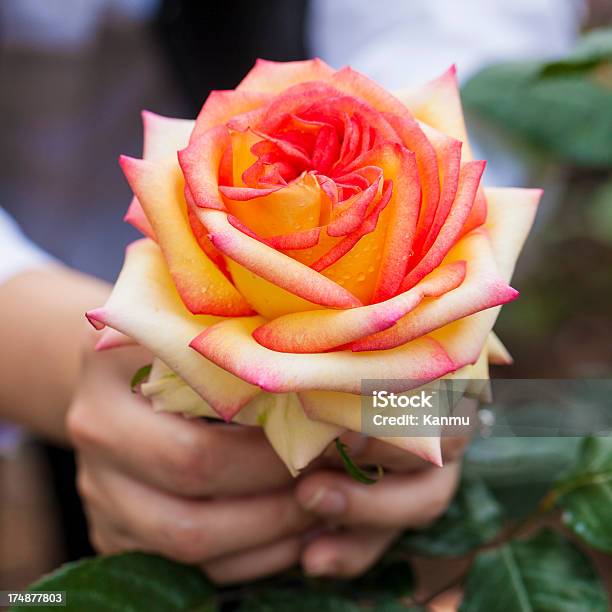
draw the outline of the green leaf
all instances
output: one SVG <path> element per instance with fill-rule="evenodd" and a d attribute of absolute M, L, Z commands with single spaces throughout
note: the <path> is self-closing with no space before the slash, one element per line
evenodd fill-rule
<path fill-rule="evenodd" d="M 607 81 L 606 65 L 609 69 L 609 31 L 599 35 L 598 42 L 585 43 L 585 48 L 564 63 L 546 64 L 534 62 L 509 63 L 487 67 L 472 78 L 463 88 L 463 98 L 466 108 L 478 116 L 499 126 L 512 136 L 560 159 L 584 166 L 605 168 L 612 166 L 612 87 Z"/>
<path fill-rule="evenodd" d="M 409 532 L 402 537 L 401 545 L 417 554 L 429 556 L 461 556 L 493 540 L 502 528 L 504 515 L 503 510 L 481 479 L 472 477 L 463 479 L 455 497 L 444 515 L 430 527 L 422 531 Z"/>
<path fill-rule="evenodd" d="M 353 462 L 347 452 L 348 447 L 337 438 L 336 438 L 335 443 L 343 463 L 348 474 L 355 480 L 363 484 L 371 485 L 376 483 L 383 476 L 383 470 L 379 465 L 377 468 L 377 473 L 376 477 L 369 476 L 368 474 Z"/>
<path fill-rule="evenodd" d="M 137 393 L 139 385 L 147 380 L 151 372 L 152 364 L 146 364 L 137 370 L 131 379 L 130 386 L 132 393 Z"/>
<path fill-rule="evenodd" d="M 586 209 L 585 214 L 591 236 L 608 246 L 612 246 L 612 180 L 609 180 L 597 188 Z"/>
<path fill-rule="evenodd" d="M 588 558 L 571 543 L 552 531 L 544 530 L 528 541 L 515 541 L 478 555 L 469 573 L 460 612 L 490 612 L 494 611 L 531 612 L 604 612 L 607 608 L 606 594 Z"/>
<path fill-rule="evenodd" d="M 294 612 L 360 612 L 357 604 L 348 598 L 328 593 L 307 590 L 285 589 L 277 589 L 272 588 L 262 591 L 249 598 L 238 608 L 238 612 L 285 612 L 289 611 Z"/>
<path fill-rule="evenodd" d="M 352 597 L 381 601 L 391 598 L 400 598 L 409 596 L 413 593 L 415 580 L 410 562 L 404 559 L 396 559 L 393 550 L 389 552 L 363 575 L 348 581 L 333 581 L 334 588 L 339 592 L 343 592 Z"/>
<path fill-rule="evenodd" d="M 565 525 L 589 545 L 612 554 L 612 522 L 611 518 L 612 482 L 612 437 L 589 437 L 584 440 L 576 463 L 557 482 L 544 503 L 547 506 L 557 505 L 562 508 L 562 519 Z"/>
<path fill-rule="evenodd" d="M 608 28 L 601 28 L 590 32 L 581 39 L 572 53 L 565 59 L 548 63 L 543 67 L 542 74 L 545 76 L 557 75 L 572 72 L 588 70 L 592 68 L 600 63 L 612 61 L 612 29 Z"/>
<path fill-rule="evenodd" d="M 535 509 L 541 499 L 554 483 L 559 474 L 573 462 L 577 454 L 581 438 L 564 438 L 518 437 L 512 438 L 493 437 L 486 439 L 477 439 L 468 448 L 464 461 L 464 474 L 468 477 L 477 477 L 482 478 L 497 500 L 504 507 L 507 516 L 518 519 Z"/>
<path fill-rule="evenodd" d="M 353 600 L 349 596 L 331 592 L 308 589 L 284 588 L 269 588 L 258 592 L 256 595 L 247 598 L 238 609 L 238 612 L 356 612 L 366 611 L 371 612 L 425 612 L 424 608 L 409 606 L 388 596 L 379 600 L 359 602 Z"/>
<path fill-rule="evenodd" d="M 218 608 L 214 601 L 215 589 L 200 571 L 192 567 L 179 564 L 157 556 L 141 553 L 127 553 L 119 555 L 87 559 L 65 565 L 31 586 L 29 591 L 67 591 L 67 606 L 61 609 L 67 612 L 142 612 L 165 612 L 186 611 L 215 612 Z M 58 611 L 57 607 L 37 607 L 30 607 L 34 612 L 46 609 Z M 21 607 L 15 610 L 25 610 Z"/>

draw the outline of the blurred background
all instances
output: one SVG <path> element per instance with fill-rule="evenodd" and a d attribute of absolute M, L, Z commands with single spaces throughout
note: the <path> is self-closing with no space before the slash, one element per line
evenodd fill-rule
<path fill-rule="evenodd" d="M 515 358 L 515 365 L 493 372 L 497 376 L 535 378 L 610 377 L 612 373 L 612 29 L 611 0 L 427 0 L 366 2 L 359 0 L 236 0 L 224 3 L 189 2 L 185 0 L 1 0 L 0 11 L 0 205 L 11 213 L 34 242 L 71 266 L 112 281 L 120 269 L 125 245 L 138 236 L 122 219 L 131 195 L 116 160 L 120 153 L 140 156 L 142 135 L 139 113 L 143 109 L 178 117 L 194 117 L 211 89 L 234 88 L 258 57 L 283 61 L 319 56 L 337 68 L 348 63 L 392 89 L 433 79 L 452 63 L 457 63 L 469 128 L 478 157 L 489 160 L 484 180 L 488 185 L 544 187 L 545 196 L 513 283 L 523 296 L 502 311 L 496 330 Z M 71 453 L 33 441 L 13 430 L 3 428 L 0 449 L 0 589 L 20 588 L 63 561 L 90 554 L 85 524 L 73 486 L 74 470 Z"/>

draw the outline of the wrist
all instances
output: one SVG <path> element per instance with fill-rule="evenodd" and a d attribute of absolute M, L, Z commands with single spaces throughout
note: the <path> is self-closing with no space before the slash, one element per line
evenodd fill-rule
<path fill-rule="evenodd" d="M 56 264 L 51 264 L 41 268 L 25 271 L 0 286 L 0 335 L 5 343 L 0 360 L 0 417 L 19 423 L 56 442 L 66 443 L 64 422 L 65 414 L 78 379 L 83 348 L 93 345 L 93 335 L 83 313 L 104 302 L 110 289 L 106 283 Z"/>

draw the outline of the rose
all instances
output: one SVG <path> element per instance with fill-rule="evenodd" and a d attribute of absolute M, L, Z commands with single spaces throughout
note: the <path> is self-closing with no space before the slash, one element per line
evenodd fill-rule
<path fill-rule="evenodd" d="M 121 165 L 135 194 L 126 218 L 148 237 L 129 246 L 124 267 L 106 306 L 87 314 L 94 326 L 110 326 L 149 348 L 159 359 L 144 390 L 158 408 L 263 425 L 270 440 L 292 471 L 301 469 L 344 429 L 360 429 L 360 380 L 392 377 L 406 381 L 400 391 L 443 377 L 487 378 L 487 361 L 506 361 L 507 353 L 491 333 L 500 305 L 519 295 L 508 284 L 517 257 L 531 225 L 540 194 L 539 190 L 481 188 L 484 161 L 472 161 L 453 68 L 421 89 L 391 95 L 368 78 L 348 68 L 335 71 L 319 60 L 285 63 L 259 61 L 235 90 L 211 92 L 195 122 L 144 113 L 145 139 L 143 160 L 121 157 Z M 440 464 L 439 438 L 393 438 L 391 442 Z"/>

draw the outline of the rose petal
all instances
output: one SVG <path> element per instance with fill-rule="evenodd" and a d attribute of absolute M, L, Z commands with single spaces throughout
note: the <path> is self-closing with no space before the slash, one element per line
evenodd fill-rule
<path fill-rule="evenodd" d="M 136 344 L 136 343 L 133 339 L 126 335 L 117 331 L 110 327 L 104 329 L 100 338 L 95 345 L 95 350 L 98 351 L 108 350 Z"/>
<path fill-rule="evenodd" d="M 311 264 L 312 270 L 323 271 L 325 275 L 333 279 L 337 279 L 338 284 L 348 287 L 354 291 L 364 302 L 368 302 L 372 291 L 377 269 L 373 262 L 382 257 L 376 253 L 382 253 L 386 225 L 379 219 L 386 210 L 393 193 L 393 183 L 390 179 L 383 183 L 382 192 L 371 211 L 357 229 L 337 242 L 315 261 Z M 320 247 L 327 247 L 326 241 L 321 241 Z M 326 235 L 329 241 L 334 239 Z"/>
<path fill-rule="evenodd" d="M 467 135 L 459 88 L 456 76 L 456 68 L 454 65 L 437 78 L 417 89 L 407 89 L 395 92 L 395 96 L 401 100 L 410 110 L 416 118 L 445 134 L 459 140 L 463 143 L 463 157 L 466 162 L 473 158 Z"/>
<path fill-rule="evenodd" d="M 458 288 L 445 294 L 438 298 L 424 302 L 398 321 L 392 328 L 357 341 L 351 347 L 353 351 L 362 351 L 381 350 L 396 347 L 435 330 L 455 320 L 485 309 L 508 302 L 519 294 L 509 286 L 498 270 L 490 241 L 482 230 L 476 230 L 460 240 L 449 253 L 445 262 L 466 261 L 466 278 Z"/>
<path fill-rule="evenodd" d="M 279 93 L 296 84 L 308 81 L 324 81 L 329 79 L 335 71 L 318 57 L 311 60 L 287 62 L 277 62 L 260 59 L 257 60 L 254 66 L 237 87 L 236 91 L 252 91 L 274 93 Z"/>
<path fill-rule="evenodd" d="M 225 210 L 225 206 L 219 192 L 219 169 L 226 150 L 231 144 L 230 134 L 225 125 L 210 129 L 191 141 L 188 147 L 178 152 L 179 162 L 183 172 L 189 194 L 189 198 L 197 207 Z"/>
<path fill-rule="evenodd" d="M 153 228 L 176 286 L 187 308 L 195 314 L 214 314 L 226 316 L 239 316 L 253 313 L 249 305 L 220 270 L 207 256 L 198 244 L 188 221 L 186 206 L 183 196 L 183 179 L 177 162 L 172 158 L 154 161 L 137 160 L 123 156 L 121 160 L 121 165 L 132 188 L 140 201 Z"/>
<path fill-rule="evenodd" d="M 239 290 L 256 312 L 270 319 L 290 313 L 321 308 L 321 305 L 304 299 L 255 274 L 250 270 L 227 257 L 227 265 L 234 283 Z"/>
<path fill-rule="evenodd" d="M 322 422 L 309 418 L 305 413 L 299 398 L 295 393 L 274 394 L 262 393 L 250 403 L 257 412 L 257 423 L 262 426 L 268 440 L 279 456 L 285 463 L 293 476 L 297 476 L 300 470 L 304 469 L 312 460 L 320 456 L 333 440 L 343 432 L 344 428 L 337 425 Z M 240 412 L 237 417 L 242 417 Z"/>
<path fill-rule="evenodd" d="M 349 343 L 362 337 L 391 327 L 399 319 L 418 305 L 424 297 L 436 297 L 459 286 L 465 277 L 465 262 L 455 262 L 437 269 L 410 290 L 384 302 L 344 311 L 324 310 L 314 310 L 286 315 L 275 319 L 256 329 L 252 336 L 262 345 L 273 350 L 290 353 L 314 353 L 323 352 Z"/>
<path fill-rule="evenodd" d="M 538 204 L 543 193 L 541 189 L 499 188 L 485 188 L 485 192 L 489 206 L 486 225 L 491 241 L 497 264 L 503 278 L 509 282 L 517 260 L 534 220 Z"/>
<path fill-rule="evenodd" d="M 188 347 L 190 339 L 220 319 L 206 315 L 191 315 L 184 306 L 167 271 L 161 251 L 151 240 L 143 239 L 129 245 L 123 269 L 105 306 L 89 313 L 88 317 L 99 328 L 107 325 L 127 335 L 150 350 L 183 378 L 224 418 L 230 418 L 258 393 L 259 389 L 237 378 L 203 358 Z"/>
<path fill-rule="evenodd" d="M 124 221 L 130 224 L 145 236 L 155 241 L 156 239 L 154 231 L 146 216 L 138 199 L 134 196 L 132 199 L 127 211 L 124 217 Z"/>
<path fill-rule="evenodd" d="M 166 117 L 144 110 L 141 114 L 144 130 L 143 158 L 149 160 L 161 159 L 176 155 L 177 151 L 185 147 L 189 141 L 189 138 L 194 126 L 194 121 Z M 138 200 L 135 196 L 131 202 L 124 219 L 147 237 L 155 239 L 154 232 Z"/>
<path fill-rule="evenodd" d="M 455 199 L 446 219 L 428 252 L 423 257 L 408 273 L 402 282 L 399 289 L 403 291 L 414 285 L 421 278 L 437 266 L 441 262 L 460 236 L 467 218 L 473 205 L 485 164 L 483 161 L 472 161 L 462 165 L 459 177 L 459 182 Z"/>
<path fill-rule="evenodd" d="M 400 378 L 398 390 L 406 390 L 455 370 L 456 366 L 439 344 L 426 336 L 389 352 L 353 353 L 345 351 L 311 354 L 280 353 L 263 347 L 252 337 L 252 332 L 265 321 L 261 316 L 226 320 L 207 329 L 192 341 L 191 346 L 207 358 L 237 376 L 270 392 L 298 391 L 315 389 L 345 391 L 351 393 L 359 393 L 363 378 Z"/>
<path fill-rule="evenodd" d="M 435 150 L 438 162 L 439 174 L 441 186 L 440 195 L 431 225 L 427 231 L 417 231 L 413 249 L 415 256 L 423 252 L 427 252 L 433 243 L 446 219 L 456 196 L 461 166 L 461 153 L 462 145 L 461 141 L 449 137 L 422 123 L 421 127 Z"/>
<path fill-rule="evenodd" d="M 362 305 L 357 298 L 334 282 L 297 261 L 245 234 L 231 225 L 225 212 L 203 209 L 198 209 L 197 213 L 201 221 L 209 230 L 213 244 L 228 257 L 262 278 L 297 296 L 313 303 L 335 308 L 349 308 Z M 246 299 L 251 301 L 251 297 L 245 292 Z"/>
<path fill-rule="evenodd" d="M 322 191 L 314 175 L 305 173 L 287 186 L 275 189 L 270 193 L 264 193 L 259 197 L 243 201 L 234 198 L 236 189 L 221 187 L 220 190 L 225 197 L 225 204 L 230 213 L 236 217 L 259 236 L 265 238 L 294 233 L 300 231 L 312 229 L 319 225 Z M 253 190 L 264 192 L 266 190 Z"/>
<path fill-rule="evenodd" d="M 513 362 L 513 358 L 507 349 L 495 333 L 491 332 L 488 337 L 487 344 L 488 360 L 490 364 L 499 365 L 511 365 Z"/>
<path fill-rule="evenodd" d="M 195 124 L 194 120 L 187 120 L 167 117 L 156 114 L 149 111 L 142 111 L 142 117 L 144 132 L 143 157 L 144 159 L 153 161 L 173 156 L 176 156 L 177 152 L 187 146 Z"/>
<path fill-rule="evenodd" d="M 301 391 L 299 396 L 306 413 L 310 418 L 343 427 L 352 431 L 362 432 L 362 398 L 358 395 L 332 391 Z M 439 437 L 427 437 L 423 436 L 411 437 L 397 437 L 378 438 L 411 453 L 438 466 L 442 466 L 441 446 Z"/>
<path fill-rule="evenodd" d="M 418 169 L 414 153 L 409 152 L 406 148 L 400 145 L 393 145 L 394 153 L 381 156 L 379 163 L 387 179 L 393 180 L 393 195 L 385 214 L 386 232 L 378 274 L 371 301 L 381 301 L 397 294 L 405 276 L 410 253 L 418 223 L 421 197 Z"/>
<path fill-rule="evenodd" d="M 239 90 L 213 90 L 209 95 L 196 119 L 191 140 L 195 139 L 210 129 L 225 124 L 234 117 L 252 111 L 265 105 L 271 100 L 272 96 L 262 92 Z M 186 147 L 186 143 L 181 148 Z"/>
<path fill-rule="evenodd" d="M 510 280 L 514 266 L 533 221 L 542 190 L 532 189 L 486 188 L 486 192 L 489 203 L 489 212 L 486 226 L 463 237 L 448 255 L 446 261 L 461 259 L 467 261 L 467 274 L 463 283 L 455 290 L 419 306 L 390 329 L 354 343 L 351 348 L 356 351 L 369 351 L 397 346 L 426 334 L 431 334 L 450 350 L 453 358 L 463 365 L 470 363 L 478 356 L 500 309 L 490 307 L 504 303 L 518 295 L 516 291 L 507 285 Z M 448 323 L 456 319 L 461 319 L 455 323 Z"/>

